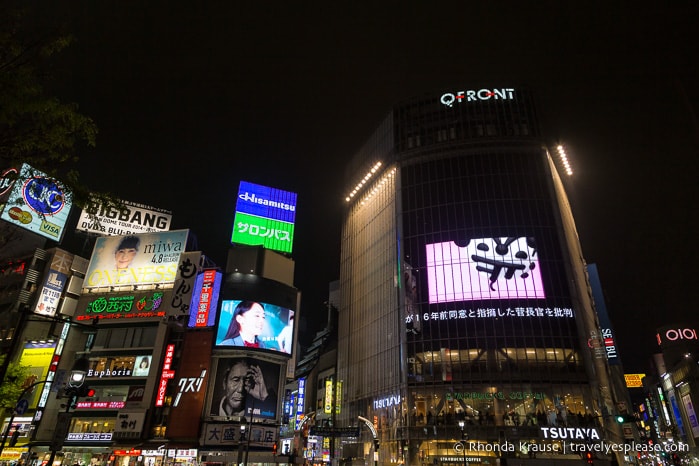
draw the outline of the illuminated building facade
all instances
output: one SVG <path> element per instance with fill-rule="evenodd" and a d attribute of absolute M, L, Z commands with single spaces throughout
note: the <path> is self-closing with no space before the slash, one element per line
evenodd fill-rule
<path fill-rule="evenodd" d="M 602 425 L 616 408 L 610 394 L 606 356 L 597 357 L 593 349 L 599 332 L 574 221 L 556 165 L 542 139 L 531 94 L 516 88 L 456 91 L 413 99 L 395 106 L 351 162 L 347 172 L 348 197 L 342 232 L 338 358 L 338 378 L 344 385 L 342 414 L 337 418 L 346 425 L 356 425 L 358 416 L 369 421 L 376 433 L 362 424 L 361 453 L 375 458 L 379 463 L 431 464 L 494 463 L 497 456 L 529 454 L 517 446 L 516 451 L 497 452 L 455 448 L 457 441 L 467 438 L 475 445 L 516 443 L 562 447 L 572 436 L 604 437 Z M 345 451 L 358 451 L 349 438 L 342 441 Z"/>

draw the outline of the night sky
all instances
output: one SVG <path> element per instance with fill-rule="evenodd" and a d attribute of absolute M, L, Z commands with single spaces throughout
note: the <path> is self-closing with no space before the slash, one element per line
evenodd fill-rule
<path fill-rule="evenodd" d="M 83 152 L 80 167 L 85 184 L 128 200 L 172 210 L 174 229 L 189 228 L 197 235 L 201 250 L 224 266 L 238 184 L 241 179 L 299 193 L 295 247 L 296 285 L 303 293 L 303 312 L 314 313 L 326 298 L 328 281 L 339 278 L 340 217 L 344 198 L 341 188 L 345 165 L 395 103 L 413 96 L 482 87 L 529 87 L 536 92 L 547 141 L 566 144 L 575 175 L 566 182 L 586 261 L 597 264 L 627 373 L 645 371 L 647 357 L 658 349 L 653 334 L 658 325 L 676 322 L 696 324 L 697 229 L 699 132 L 697 78 L 697 7 L 688 0 L 649 7 L 636 2 L 490 1 L 486 2 L 183 2 L 88 1 L 34 2 L 36 25 L 63 25 L 77 41 L 52 62 L 50 91 L 64 101 L 76 102 L 100 127 L 96 149 Z"/>

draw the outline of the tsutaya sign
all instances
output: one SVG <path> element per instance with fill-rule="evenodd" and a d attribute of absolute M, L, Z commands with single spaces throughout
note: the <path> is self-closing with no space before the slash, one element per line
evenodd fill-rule
<path fill-rule="evenodd" d="M 601 440 L 598 431 L 594 428 L 566 427 L 540 427 L 544 439 L 551 439 L 586 440 Z"/>
<path fill-rule="evenodd" d="M 514 88 L 501 88 L 499 89 L 484 89 L 460 91 L 453 93 L 446 93 L 441 96 L 440 101 L 444 106 L 452 107 L 454 103 L 494 100 L 514 100 Z"/>

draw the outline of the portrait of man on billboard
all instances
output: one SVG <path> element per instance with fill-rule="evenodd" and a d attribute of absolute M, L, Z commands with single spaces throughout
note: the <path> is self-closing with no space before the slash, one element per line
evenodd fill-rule
<path fill-rule="evenodd" d="M 209 415 L 216 417 L 250 417 L 266 419 L 276 419 L 278 396 L 279 373 L 280 369 L 278 364 L 247 357 L 236 357 L 232 358 L 222 358 L 218 360 L 217 373 Z"/>

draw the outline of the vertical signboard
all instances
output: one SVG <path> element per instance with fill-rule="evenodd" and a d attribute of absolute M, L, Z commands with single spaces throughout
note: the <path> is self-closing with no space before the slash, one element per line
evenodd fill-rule
<path fill-rule="evenodd" d="M 39 295 L 34 308 L 34 313 L 52 317 L 56 315 L 60 299 L 67 282 L 74 256 L 66 251 L 56 249 L 45 274 L 44 283 L 40 290 Z"/>
<path fill-rule="evenodd" d="M 259 246 L 278 251 L 288 253 L 292 252 L 297 194 L 252 183 L 241 181 L 237 199 L 231 243 Z"/>
<path fill-rule="evenodd" d="M 180 263 L 178 267 L 176 279 L 174 284 L 171 305 L 167 315 L 176 316 L 188 316 L 190 312 L 190 307 L 196 276 L 199 270 L 200 252 L 186 252 L 181 255 Z"/>
<path fill-rule="evenodd" d="M 188 327 L 193 328 L 198 328 L 213 327 L 216 322 L 216 312 L 222 279 L 222 273 L 214 269 L 209 269 L 199 273 L 196 279 L 192 295 L 190 316 L 189 320 Z"/>
<path fill-rule="evenodd" d="M 164 359 L 163 366 L 156 396 L 155 406 L 159 407 L 164 405 L 165 398 L 167 390 L 168 381 L 175 377 L 175 371 L 171 369 L 174 353 L 175 346 L 171 344 L 167 346 Z"/>

